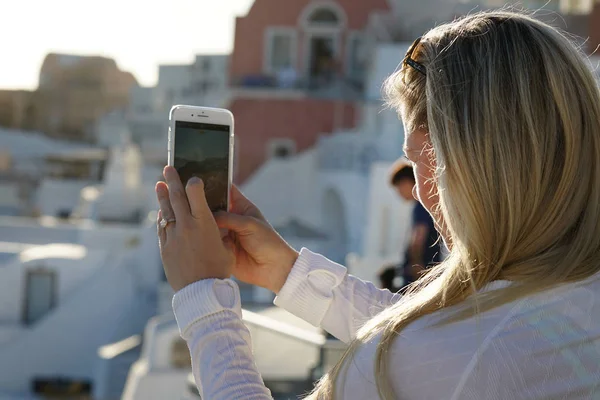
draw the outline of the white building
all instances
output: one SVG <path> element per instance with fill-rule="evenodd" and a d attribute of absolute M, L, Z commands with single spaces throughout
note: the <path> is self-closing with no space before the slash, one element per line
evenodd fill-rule
<path fill-rule="evenodd" d="M 372 62 L 369 68 L 364 105 L 362 109 L 361 124 L 353 131 L 337 132 L 329 136 L 323 136 L 313 150 L 284 159 L 274 159 L 266 163 L 244 186 L 244 193 L 260 207 L 274 226 L 280 229 L 291 220 L 308 227 L 324 236 L 315 235 L 315 239 L 299 237 L 292 232 L 284 233 L 284 237 L 297 247 L 306 246 L 321 252 L 333 259 L 346 264 L 353 273 L 365 279 L 376 280 L 376 273 L 384 264 L 401 261 L 401 252 L 407 239 L 411 206 L 401 200 L 388 185 L 388 168 L 402 153 L 404 134 L 402 123 L 394 111 L 385 108 L 381 100 L 381 86 L 386 77 L 396 69 L 410 43 L 397 44 L 379 44 L 373 51 Z"/>
<path fill-rule="evenodd" d="M 133 145 L 111 149 L 96 180 L 74 180 L 42 175 L 35 198 L 40 207 L 51 209 L 69 206 L 72 219 L 54 218 L 52 211 L 39 218 L 0 217 L 0 399 L 24 399 L 35 394 L 65 392 L 70 384 L 78 384 L 80 394 L 88 393 L 99 399 L 112 399 L 121 395 L 129 367 L 138 358 L 140 347 L 132 345 L 136 336 L 141 334 L 148 319 L 157 314 L 157 288 L 164 278 L 157 245 L 155 221 L 157 204 L 153 190 L 158 172 L 151 167 L 143 167 L 139 150 Z M 49 152 L 56 158 L 54 143 L 20 134 L 26 141 L 6 140 L 14 157 L 14 167 L 31 160 L 42 169 L 57 168 L 56 162 L 49 163 Z M 70 148 L 60 148 L 60 156 L 72 163 L 75 156 L 83 157 L 82 151 L 98 150 L 76 148 L 77 152 L 63 153 Z M 46 146 L 31 146 L 38 141 Z M 64 170 L 78 170 L 71 165 Z"/>
<path fill-rule="evenodd" d="M 68 203 L 74 217 L 64 221 L 49 217 L 32 220 L 0 218 L 0 282 L 4 282 L 0 302 L 0 398 L 24 398 L 45 390 L 59 390 L 73 383 L 100 400 L 120 396 L 130 364 L 139 358 L 129 376 L 125 398 L 149 400 L 147 393 L 159 394 L 162 386 L 182 387 L 165 395 L 183 395 L 189 384 L 189 369 L 173 365 L 174 348 L 181 343 L 168 305 L 172 293 L 161 271 L 154 223 L 156 204 L 152 187 L 157 179 L 164 159 L 169 106 L 179 102 L 204 105 L 208 95 L 202 82 L 227 71 L 223 64 L 207 68 L 203 58 L 198 58 L 192 69 L 164 66 L 157 88 L 137 88 L 132 93 L 132 107 L 126 112 L 114 111 L 97 124 L 97 141 L 107 148 L 98 162 L 97 178 L 71 187 L 62 176 L 43 181 L 36 200 L 53 214 Z M 379 89 L 385 71 L 393 70 L 404 48 L 379 48 L 370 74 L 368 96 L 363 112 L 363 123 L 354 131 L 323 138 L 314 150 L 286 159 L 272 159 L 244 188 L 248 196 L 257 202 L 276 227 L 297 247 L 306 245 L 343 262 L 347 252 L 358 252 L 365 257 L 398 257 L 392 244 L 402 239 L 402 233 L 391 228 L 384 232 L 380 227 L 402 213 L 402 206 L 385 184 L 381 171 L 401 153 L 402 127 L 393 112 L 380 114 Z M 278 309 L 257 313 L 245 311 L 244 315 L 253 332 L 258 365 L 271 387 L 295 381 L 305 384 L 315 377 L 322 350 L 330 345 L 319 331 L 298 321 L 284 321 L 291 317 Z M 284 342 L 287 359 L 271 353 L 274 339 Z M 92 149 L 76 149 L 77 153 L 59 154 L 73 163 Z M 185 79 L 199 83 L 196 92 L 183 92 Z M 384 248 L 364 239 L 371 234 L 391 245 Z M 40 167 L 61 171 L 61 162 L 40 163 Z M 142 343 L 142 330 L 149 318 L 157 314 L 163 316 L 150 322 Z M 363 259 L 350 258 L 350 269 L 363 264 Z M 19 153 L 17 162 L 22 163 L 27 156 Z M 221 88 L 224 81 L 216 81 L 214 88 Z M 357 274 L 369 278 L 365 268 Z M 276 193 L 263 188 L 280 188 Z M 339 356 L 340 347 L 331 346 Z M 388 205 L 389 211 L 379 214 Z"/>
<path fill-rule="evenodd" d="M 169 109 L 171 105 L 180 103 L 185 104 L 204 106 L 217 106 L 223 104 L 225 95 L 228 90 L 228 65 L 229 55 L 197 55 L 192 65 L 159 65 L 159 77 L 157 88 L 163 98 L 164 103 Z"/>
<path fill-rule="evenodd" d="M 148 318 L 156 313 L 155 287 L 161 276 L 154 223 L 149 221 L 137 226 L 123 225 L 101 226 L 94 225 L 55 223 L 51 227 L 41 222 L 20 223 L 3 219 L 0 223 L 0 238 L 16 242 L 2 243 L 0 252 L 7 254 L 0 273 L 2 283 L 0 310 L 0 397 L 12 395 L 18 398 L 53 387 L 57 391 L 64 382 L 80 383 L 94 393 L 112 391 L 111 397 L 121 393 L 128 367 L 109 380 L 103 372 L 110 361 L 97 352 L 101 347 L 124 339 L 141 332 Z M 120 360 L 112 359 L 115 369 Z M 35 245 L 36 241 L 52 244 Z M 25 249 L 13 249 L 19 245 Z"/>
<path fill-rule="evenodd" d="M 103 149 L 50 138 L 38 133 L 31 133 L 4 129 L 0 129 L 0 189 L 3 193 L 0 197 L 0 215 L 48 215 L 52 216 L 69 215 L 76 205 L 79 193 L 84 187 L 99 182 L 102 178 L 103 166 L 107 158 L 107 152 Z"/>
<path fill-rule="evenodd" d="M 228 55 L 198 55 L 192 64 L 178 65 L 159 65 L 158 81 L 156 87 L 134 87 L 130 93 L 130 104 L 128 110 L 116 110 L 105 115 L 96 122 L 94 130 L 97 143 L 103 146 L 112 146 L 132 142 L 140 146 L 145 161 L 163 165 L 166 161 L 166 150 L 169 109 L 176 104 L 181 104 L 216 107 L 224 107 L 228 98 Z"/>
<path fill-rule="evenodd" d="M 118 109 L 104 115 L 98 119 L 94 127 L 94 133 L 97 145 L 104 147 L 109 147 L 118 146 L 131 141 L 131 134 L 128 126 L 126 122 L 126 110 L 122 109 Z M 135 92 L 141 88 L 137 87 L 133 89 L 131 94 L 132 100 L 136 98 Z"/>

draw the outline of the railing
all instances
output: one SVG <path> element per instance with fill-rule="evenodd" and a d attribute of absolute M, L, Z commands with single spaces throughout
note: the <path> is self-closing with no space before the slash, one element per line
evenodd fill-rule
<path fill-rule="evenodd" d="M 233 94 L 237 97 L 241 96 L 304 97 L 311 97 L 315 98 L 353 101 L 362 100 L 364 97 L 364 84 L 354 79 L 341 76 L 336 76 L 330 79 L 324 79 L 300 77 L 287 81 L 282 81 L 272 77 L 263 75 L 257 75 L 244 77 L 235 81 L 232 85 Z"/>
<path fill-rule="evenodd" d="M 284 322 L 281 322 L 269 317 L 258 314 L 247 310 L 243 310 L 241 315 L 246 326 L 262 329 L 297 341 L 303 343 L 315 346 L 319 349 L 319 355 L 317 364 L 311 369 L 311 375 L 307 378 L 311 381 L 319 379 L 324 373 L 332 368 L 338 361 L 348 345 L 336 339 L 329 339 L 324 334 L 311 332 Z"/>
<path fill-rule="evenodd" d="M 331 369 L 340 358 L 346 348 L 346 344 L 334 339 L 327 339 L 323 334 L 311 332 L 284 322 L 281 322 L 269 317 L 247 310 L 243 310 L 242 315 L 243 321 L 249 328 L 260 329 L 292 339 L 302 343 L 315 346 L 319 349 L 319 356 L 317 364 L 312 368 L 304 380 L 294 381 L 287 380 L 281 381 L 276 381 L 270 380 L 268 376 L 263 376 L 266 385 L 270 388 L 275 399 L 282 398 L 289 398 L 293 395 L 298 395 L 304 393 L 312 388 L 313 382 L 321 377 L 323 373 Z M 192 372 L 187 376 L 187 395 L 186 399 L 201 399 Z"/>
<path fill-rule="evenodd" d="M 316 346 L 323 346 L 326 344 L 327 340 L 323 334 L 314 333 L 294 326 L 290 324 L 278 321 L 272 318 L 255 313 L 247 310 L 242 310 L 242 316 L 243 320 L 246 325 L 263 329 L 273 332 L 286 337 L 291 338 L 304 343 Z"/>
<path fill-rule="evenodd" d="M 141 335 L 133 335 L 129 337 L 119 341 L 115 343 L 108 344 L 103 346 L 98 349 L 98 356 L 103 359 L 112 359 L 118 356 L 139 346 L 142 340 Z"/>

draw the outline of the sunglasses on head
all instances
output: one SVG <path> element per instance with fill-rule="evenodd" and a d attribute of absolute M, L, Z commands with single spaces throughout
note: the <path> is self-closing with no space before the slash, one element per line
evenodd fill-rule
<path fill-rule="evenodd" d="M 412 57 L 413 52 L 420 42 L 422 38 L 418 37 L 412 44 L 409 48 L 403 60 L 403 65 L 407 65 L 411 67 L 419 72 L 425 76 L 426 76 L 426 68 L 420 63 L 414 60 Z"/>

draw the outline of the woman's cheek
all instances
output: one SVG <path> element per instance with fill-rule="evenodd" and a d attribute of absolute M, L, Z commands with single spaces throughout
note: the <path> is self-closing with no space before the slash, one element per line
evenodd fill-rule
<path fill-rule="evenodd" d="M 433 183 L 430 179 L 428 181 L 417 184 L 417 190 L 419 198 L 424 207 L 431 213 L 432 213 L 433 208 L 438 201 L 438 196 Z"/>
<path fill-rule="evenodd" d="M 434 208 L 438 202 L 438 193 L 434 178 L 433 177 L 433 166 L 429 162 L 424 165 L 419 165 L 416 169 L 416 184 L 419 200 L 431 215 L 434 215 Z"/>

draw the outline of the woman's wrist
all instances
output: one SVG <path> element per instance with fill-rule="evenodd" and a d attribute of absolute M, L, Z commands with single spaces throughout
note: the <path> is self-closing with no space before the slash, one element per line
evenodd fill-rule
<path fill-rule="evenodd" d="M 299 256 L 299 252 L 294 249 L 290 247 L 286 253 L 282 258 L 281 263 L 277 269 L 277 273 L 275 273 L 271 282 L 267 289 L 273 292 L 277 295 L 280 291 L 284 285 L 295 263 Z"/>

